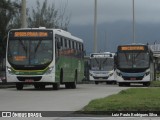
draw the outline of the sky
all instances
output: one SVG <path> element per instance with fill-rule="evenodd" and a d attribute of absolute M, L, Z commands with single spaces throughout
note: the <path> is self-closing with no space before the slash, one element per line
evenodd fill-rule
<path fill-rule="evenodd" d="M 133 11 L 132 0 L 97 0 L 97 17 L 98 39 L 99 37 L 98 46 L 99 50 L 101 49 L 105 50 L 107 46 L 109 46 L 111 51 L 116 49 L 116 46 L 121 43 L 125 44 L 131 42 L 132 36 L 132 31 Z M 94 9 L 94 0 L 48 0 L 48 3 L 54 3 L 57 9 L 61 8 L 67 4 L 66 14 L 71 16 L 70 21 L 69 27 L 69 31 L 81 38 L 84 39 L 86 46 L 88 50 L 88 51 L 92 52 L 93 48 L 93 37 Z M 160 36 L 159 35 L 157 26 L 160 26 L 160 0 L 134 0 L 135 6 L 135 23 L 136 37 L 137 41 L 141 42 L 150 43 L 153 41 L 159 41 Z M 36 0 L 27 0 L 27 8 L 35 6 Z M 109 35 L 108 40 L 110 43 L 109 45 L 103 45 L 104 43 L 107 44 L 107 42 L 101 39 L 106 39 L 107 35 Z M 153 36 L 149 33 L 154 33 L 152 32 L 156 31 Z M 45 0 L 40 0 L 38 1 L 42 2 Z M 120 41 L 116 41 L 116 39 L 122 40 Z M 147 41 L 145 41 L 141 39 L 145 39 Z M 114 46 L 112 48 L 110 44 Z"/>
<path fill-rule="evenodd" d="M 98 15 L 98 23 L 112 22 L 117 21 L 121 21 L 125 20 L 130 21 L 132 20 L 132 0 L 97 0 L 97 4 L 98 10 L 97 9 Z M 48 3 L 55 3 L 55 6 L 58 8 L 66 4 L 67 2 L 67 13 L 70 14 L 71 14 L 71 20 L 70 24 L 73 25 L 84 25 L 93 24 L 94 12 L 94 0 L 48 0 Z M 160 22 L 160 0 L 134 0 L 135 4 L 135 18 L 136 22 L 150 22 L 148 23 L 156 22 Z M 36 1 L 37 0 L 27 0 L 27 7 L 35 5 Z M 42 2 L 45 0 L 38 0 Z"/>

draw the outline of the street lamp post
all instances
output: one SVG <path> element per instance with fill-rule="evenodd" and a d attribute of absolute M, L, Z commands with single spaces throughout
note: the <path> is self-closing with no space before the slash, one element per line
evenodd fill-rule
<path fill-rule="evenodd" d="M 134 6 L 134 0 L 132 0 L 133 4 L 132 2 L 133 6 L 133 43 L 135 43 L 135 19 Z"/>
<path fill-rule="evenodd" d="M 95 4 L 94 13 L 94 51 L 96 54 L 97 50 L 97 0 L 95 0 Z"/>
<path fill-rule="evenodd" d="M 22 0 L 21 9 L 21 16 L 22 20 L 21 21 L 21 28 L 26 28 L 27 27 L 26 16 L 26 0 Z"/>

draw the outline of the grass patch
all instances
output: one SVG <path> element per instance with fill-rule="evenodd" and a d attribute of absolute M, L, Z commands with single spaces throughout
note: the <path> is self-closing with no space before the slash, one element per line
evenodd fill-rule
<path fill-rule="evenodd" d="M 122 90 L 122 91 L 115 95 L 111 95 L 111 96 L 99 99 L 93 100 L 79 112 L 84 113 L 89 113 L 95 111 L 98 113 L 105 111 L 160 111 L 160 88 L 133 88 L 126 90 Z"/>
<path fill-rule="evenodd" d="M 150 87 L 160 87 L 160 81 L 152 81 L 150 85 Z"/>

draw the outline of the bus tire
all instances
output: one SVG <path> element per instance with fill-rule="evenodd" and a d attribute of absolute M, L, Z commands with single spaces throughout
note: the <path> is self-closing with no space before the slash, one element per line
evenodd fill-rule
<path fill-rule="evenodd" d="M 75 71 L 74 82 L 71 83 L 71 87 L 72 89 L 76 89 L 77 80 L 78 74 L 77 75 L 77 70 Z"/>
<path fill-rule="evenodd" d="M 147 86 L 150 86 L 150 82 L 145 82 L 144 81 L 143 86 L 149 87 Z"/>
<path fill-rule="evenodd" d="M 60 85 L 59 83 L 53 83 L 53 90 L 58 90 L 59 89 Z"/>
<path fill-rule="evenodd" d="M 40 84 L 39 87 L 41 89 L 45 89 L 45 84 Z"/>
<path fill-rule="evenodd" d="M 60 83 L 63 84 L 63 69 L 61 69 L 60 74 Z"/>
<path fill-rule="evenodd" d="M 37 89 L 41 88 L 38 86 L 40 85 L 35 84 L 34 83 L 34 88 Z"/>
<path fill-rule="evenodd" d="M 130 83 L 126 83 L 123 85 L 127 86 L 130 86 Z"/>
<path fill-rule="evenodd" d="M 121 83 L 120 81 L 119 86 L 124 86 L 124 83 Z"/>
<path fill-rule="evenodd" d="M 71 87 L 70 83 L 65 83 L 65 87 L 66 89 L 70 89 Z"/>
<path fill-rule="evenodd" d="M 22 90 L 23 88 L 23 84 L 21 83 L 16 83 L 16 86 L 17 90 Z"/>
<path fill-rule="evenodd" d="M 78 82 L 75 81 L 70 83 L 70 88 L 72 89 L 76 89 L 76 83 Z"/>
<path fill-rule="evenodd" d="M 100 83 L 97 81 L 95 81 L 95 84 L 98 85 Z"/>

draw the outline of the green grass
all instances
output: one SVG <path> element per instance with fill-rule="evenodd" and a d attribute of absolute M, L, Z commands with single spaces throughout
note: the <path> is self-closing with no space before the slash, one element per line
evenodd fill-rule
<path fill-rule="evenodd" d="M 160 87 L 160 81 L 152 81 L 150 85 L 150 87 Z"/>
<path fill-rule="evenodd" d="M 111 96 L 99 99 L 93 100 L 79 112 L 85 113 L 89 113 L 95 111 L 98 113 L 100 113 L 100 111 L 160 111 L 160 88 L 130 88 L 132 89 L 124 90 L 123 90 L 119 93 L 115 95 L 111 95 Z"/>

